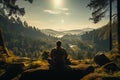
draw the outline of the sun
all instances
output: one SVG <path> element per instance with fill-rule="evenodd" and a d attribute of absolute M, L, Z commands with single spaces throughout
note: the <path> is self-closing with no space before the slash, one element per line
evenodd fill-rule
<path fill-rule="evenodd" d="M 63 0 L 53 0 L 54 7 L 57 8 L 61 8 L 63 5 Z"/>

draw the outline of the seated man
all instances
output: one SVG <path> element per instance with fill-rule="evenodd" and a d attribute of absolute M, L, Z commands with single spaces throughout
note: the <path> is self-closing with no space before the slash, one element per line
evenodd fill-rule
<path fill-rule="evenodd" d="M 67 55 L 68 57 L 66 50 L 61 47 L 61 43 L 62 45 L 61 41 L 59 41 L 56 43 L 57 47 L 53 49 L 52 48 L 51 54 L 52 64 L 51 64 L 54 69 L 64 69 L 65 67 L 65 62 L 67 59 Z"/>

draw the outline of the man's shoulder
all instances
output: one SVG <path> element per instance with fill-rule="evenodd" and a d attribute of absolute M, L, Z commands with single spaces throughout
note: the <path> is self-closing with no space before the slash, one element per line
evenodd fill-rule
<path fill-rule="evenodd" d="M 66 52 L 66 49 L 63 48 L 59 49 L 63 52 Z"/>
<path fill-rule="evenodd" d="M 66 49 L 62 47 L 61 49 L 66 51 Z"/>
<path fill-rule="evenodd" d="M 61 47 L 62 48 L 53 48 L 52 51 L 65 51 L 63 52 L 67 51 L 65 49 Z"/>

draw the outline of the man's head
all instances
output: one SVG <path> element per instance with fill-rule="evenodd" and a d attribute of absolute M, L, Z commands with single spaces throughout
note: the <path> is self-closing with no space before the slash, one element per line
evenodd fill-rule
<path fill-rule="evenodd" d="M 61 47 L 61 43 L 62 45 L 61 41 L 57 41 L 56 43 L 57 47 Z"/>

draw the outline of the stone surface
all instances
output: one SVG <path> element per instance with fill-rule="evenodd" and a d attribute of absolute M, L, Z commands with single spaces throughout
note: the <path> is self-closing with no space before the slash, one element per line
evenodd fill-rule
<path fill-rule="evenodd" d="M 112 62 L 103 54 L 97 54 L 94 58 L 94 62 L 99 65 L 101 66 L 106 64 L 110 62 Z"/>
<path fill-rule="evenodd" d="M 7 69 L 5 73 L 0 76 L 0 80 L 11 80 L 15 77 L 19 75 L 19 74 L 23 72 L 23 70 L 24 64 L 20 63 L 16 64 L 9 64 Z"/>
<path fill-rule="evenodd" d="M 21 80 L 79 80 L 84 76 L 94 71 L 94 68 L 91 66 L 89 66 L 87 67 L 83 69 L 84 68 L 80 69 L 81 68 L 75 69 L 71 69 L 57 70 L 54 69 L 52 70 L 47 69 L 49 70 L 34 69 L 25 71 L 22 75 L 20 79 Z"/>

